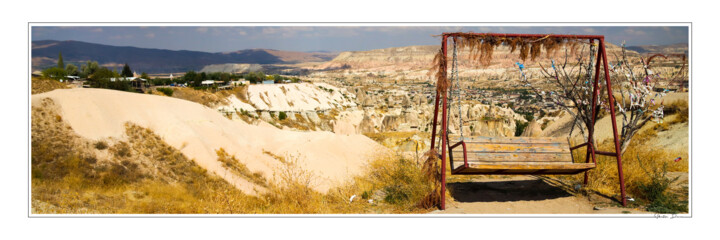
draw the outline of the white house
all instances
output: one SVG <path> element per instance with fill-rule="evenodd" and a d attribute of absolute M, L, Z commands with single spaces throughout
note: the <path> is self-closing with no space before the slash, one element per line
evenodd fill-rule
<path fill-rule="evenodd" d="M 115 82 L 116 80 L 125 81 L 133 81 L 137 80 L 142 81 L 146 81 L 146 79 L 144 79 L 136 77 L 122 77 L 118 78 L 110 78 L 111 83 L 112 82 Z"/>
<path fill-rule="evenodd" d="M 238 80 L 236 81 L 232 81 L 231 80 L 230 85 L 235 86 L 248 85 L 249 83 L 249 81 L 245 80 Z"/>

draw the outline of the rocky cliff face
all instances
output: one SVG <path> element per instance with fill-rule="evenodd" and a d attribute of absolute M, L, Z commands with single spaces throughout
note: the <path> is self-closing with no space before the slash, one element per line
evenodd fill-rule
<path fill-rule="evenodd" d="M 543 132 L 541 126 L 537 121 L 534 120 L 530 122 L 521 135 L 523 137 L 537 137 L 541 136 Z"/>
<path fill-rule="evenodd" d="M 324 69 L 338 68 L 347 65 L 354 69 L 369 69 L 391 67 L 398 69 L 409 69 L 419 67 L 428 68 L 435 54 L 439 50 L 438 46 L 430 45 L 423 46 L 413 46 L 393 48 L 379 49 L 367 51 L 362 51 L 342 52 L 334 59 L 318 67 Z"/>
<path fill-rule="evenodd" d="M 525 121 L 521 115 L 517 114 L 512 109 L 480 104 L 464 104 L 461 108 L 462 111 L 458 110 L 457 107 L 451 107 L 451 116 L 448 121 L 449 125 L 449 132 L 452 134 L 460 134 L 459 121 L 460 112 L 462 113 L 463 127 L 463 135 L 468 136 L 493 136 L 510 137 L 514 136 L 516 126 L 515 121 Z"/>
<path fill-rule="evenodd" d="M 435 55 L 440 49 L 440 45 L 420 45 L 418 46 L 412 46 L 360 51 L 342 52 L 332 60 L 316 68 L 322 69 L 335 69 L 348 66 L 352 69 L 379 70 L 389 71 L 398 70 L 428 70 L 432 65 L 432 61 Z M 460 65 L 461 68 L 467 68 L 471 67 L 477 69 L 515 68 L 514 63 L 519 61 L 518 50 L 510 54 L 510 48 L 504 46 L 500 46 L 494 50 L 493 58 L 490 65 L 486 67 L 480 67 L 478 64 L 468 60 L 470 53 L 464 49 L 459 50 L 458 54 L 461 60 Z M 552 56 L 548 57 L 544 53 L 533 62 L 538 62 L 549 63 L 551 58 L 556 60 L 561 58 L 565 53 L 564 49 L 561 49 Z M 606 48 L 609 56 L 620 53 L 621 48 L 608 42 Z M 452 43 L 448 47 L 448 58 L 452 58 Z M 628 50 L 629 57 L 638 56 L 637 52 Z M 586 47 L 584 53 L 588 54 L 588 48 Z M 577 53 L 581 52 L 579 47 Z M 529 64 L 532 61 L 526 60 Z"/>
<path fill-rule="evenodd" d="M 210 73 L 215 72 L 238 73 L 261 71 L 264 69 L 260 64 L 234 64 L 230 63 L 228 64 L 217 64 L 207 65 L 202 68 L 199 72 L 205 72 Z"/>

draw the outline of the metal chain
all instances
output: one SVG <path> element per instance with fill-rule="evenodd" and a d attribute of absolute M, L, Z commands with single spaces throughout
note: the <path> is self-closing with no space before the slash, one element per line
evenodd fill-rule
<path fill-rule="evenodd" d="M 459 127 L 461 139 L 462 138 L 464 137 L 463 130 L 462 109 L 462 90 L 460 86 L 459 74 L 459 70 L 458 65 L 459 59 L 457 59 L 458 55 L 457 48 L 457 43 L 453 44 L 455 45 L 453 55 L 454 60 L 453 63 L 453 68 L 456 87 L 455 85 L 456 90 L 457 88 L 458 94 L 457 92 L 458 107 Z"/>
<path fill-rule="evenodd" d="M 451 73 L 451 85 L 450 89 L 451 97 L 453 91 L 457 88 L 458 93 L 455 99 L 458 103 L 458 112 L 459 122 L 458 126 L 461 138 L 464 137 L 462 125 L 461 96 L 461 91 L 459 82 L 458 61 L 458 57 L 457 42 L 454 41 L 453 50 L 453 63 Z M 451 111 L 451 107 L 448 103 L 448 111 Z"/>

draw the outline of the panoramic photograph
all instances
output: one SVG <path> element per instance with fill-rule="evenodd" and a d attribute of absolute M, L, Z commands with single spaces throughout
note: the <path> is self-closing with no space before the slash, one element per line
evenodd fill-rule
<path fill-rule="evenodd" d="M 219 215 L 244 216 L 298 214 L 344 216 L 499 216 L 555 215 L 626 216 L 690 215 L 691 40 L 690 24 L 600 25 L 384 25 L 209 25 L 29 24 L 29 146 L 29 216 Z"/>

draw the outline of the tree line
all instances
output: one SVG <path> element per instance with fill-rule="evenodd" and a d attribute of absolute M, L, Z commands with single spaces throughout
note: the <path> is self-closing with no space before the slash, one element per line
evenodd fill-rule
<path fill-rule="evenodd" d="M 81 78 L 87 79 L 91 87 L 106 88 L 119 90 L 132 91 L 130 83 L 126 81 L 110 81 L 112 78 L 133 77 L 134 74 L 129 65 L 125 64 L 120 72 L 115 69 L 111 70 L 106 67 L 100 66 L 97 61 L 88 61 L 79 67 L 72 64 L 65 64 L 61 53 L 59 53 L 57 66 L 43 70 L 43 77 L 58 80 L 67 78 L 67 76 L 77 76 Z M 241 79 L 245 79 L 251 83 L 260 83 L 267 80 L 272 80 L 276 83 L 281 83 L 287 80 L 297 83 L 301 80 L 296 77 L 285 77 L 278 74 L 268 75 L 261 71 L 244 73 L 236 73 L 216 72 L 208 73 L 202 72 L 188 71 L 181 77 L 172 79 L 166 78 L 157 78 L 151 79 L 148 74 L 143 72 L 140 77 L 146 80 L 153 85 L 187 84 L 189 86 L 201 88 L 203 80 L 211 80 L 222 81 L 224 84 Z"/>

